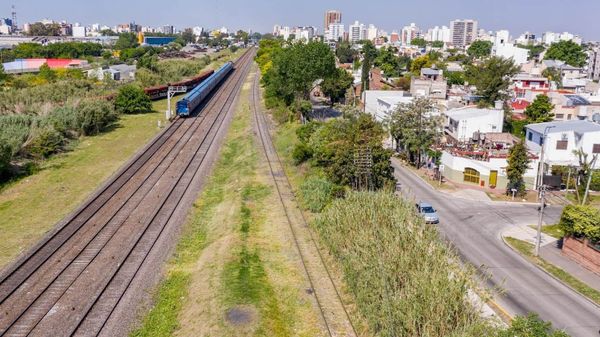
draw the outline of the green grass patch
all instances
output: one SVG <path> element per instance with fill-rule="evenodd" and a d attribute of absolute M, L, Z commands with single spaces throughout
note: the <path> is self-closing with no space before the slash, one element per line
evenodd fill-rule
<path fill-rule="evenodd" d="M 555 225 L 548 225 L 542 226 L 542 232 L 557 239 L 563 238 L 564 234 L 562 230 L 558 224 L 553 224 Z M 530 225 L 529 227 L 537 231 L 537 225 Z"/>
<path fill-rule="evenodd" d="M 510 237 L 506 237 L 505 240 L 516 250 L 530 261 L 541 267 L 551 274 L 593 301 L 598 304 L 600 304 L 600 292 L 590 287 L 583 282 L 573 276 L 562 269 L 546 261 L 542 258 L 534 256 L 534 245 L 518 239 Z"/>
<path fill-rule="evenodd" d="M 146 337 L 171 336 L 173 331 L 178 327 L 177 315 L 182 306 L 181 298 L 186 295 L 186 290 L 190 280 L 190 274 L 185 272 L 177 271 L 171 273 L 162 284 L 157 295 L 160 299 L 165 299 L 158 302 L 149 315 L 147 315 L 144 321 L 144 326 L 151 326 L 153 329 L 139 329 L 133 332 L 130 336 L 137 337 Z"/>

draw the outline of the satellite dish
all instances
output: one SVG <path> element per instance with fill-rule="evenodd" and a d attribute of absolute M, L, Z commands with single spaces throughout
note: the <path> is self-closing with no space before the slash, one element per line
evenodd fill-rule
<path fill-rule="evenodd" d="M 600 123 L 600 113 L 596 113 L 592 116 L 592 120 L 597 123 Z"/>

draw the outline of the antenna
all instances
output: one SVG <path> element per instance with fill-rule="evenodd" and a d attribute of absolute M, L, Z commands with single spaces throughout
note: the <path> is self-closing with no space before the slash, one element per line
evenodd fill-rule
<path fill-rule="evenodd" d="M 17 29 L 17 15 L 14 3 L 12 6 L 12 25 L 11 29 L 14 31 L 18 30 Z"/>

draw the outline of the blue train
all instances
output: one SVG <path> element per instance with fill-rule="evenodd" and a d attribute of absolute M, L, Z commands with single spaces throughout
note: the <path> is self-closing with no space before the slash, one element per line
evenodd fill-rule
<path fill-rule="evenodd" d="M 177 114 L 182 117 L 186 117 L 190 115 L 205 99 L 227 76 L 233 69 L 233 62 L 228 62 L 215 72 L 198 86 L 188 93 L 184 98 L 177 102 L 176 109 Z"/>

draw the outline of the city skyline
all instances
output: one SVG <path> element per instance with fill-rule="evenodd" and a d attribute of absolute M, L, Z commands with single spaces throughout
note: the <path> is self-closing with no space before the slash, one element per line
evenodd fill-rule
<path fill-rule="evenodd" d="M 182 0 L 174 0 L 169 3 L 170 11 L 158 10 L 153 11 L 141 10 L 147 8 L 160 8 L 164 4 L 155 0 L 123 3 L 112 0 L 92 3 L 67 0 L 56 0 L 51 3 L 28 0 L 17 2 L 18 23 L 33 22 L 46 18 L 80 23 L 87 25 L 98 23 L 111 26 L 132 21 L 145 26 L 161 26 L 169 24 L 181 29 L 185 27 L 200 26 L 208 28 L 217 28 L 223 26 L 233 29 L 240 29 L 256 31 L 264 33 L 271 31 L 274 24 L 280 24 L 286 26 L 300 26 L 311 25 L 318 28 L 319 34 L 323 33 L 323 16 L 326 10 L 333 9 L 343 12 L 343 24 L 348 25 L 357 20 L 366 24 L 374 24 L 380 28 L 388 31 L 399 30 L 413 21 L 423 30 L 436 26 L 449 25 L 450 21 L 457 19 L 473 19 L 479 21 L 479 27 L 488 30 L 508 29 L 515 36 L 527 31 L 540 35 L 547 31 L 561 32 L 566 31 L 579 35 L 586 40 L 600 40 L 600 25 L 589 25 L 594 19 L 594 13 L 600 11 L 600 2 L 592 0 L 583 0 L 578 3 L 586 11 L 578 11 L 565 15 L 563 2 L 556 0 L 534 0 L 524 3 L 518 0 L 507 0 L 503 2 L 466 0 L 458 4 L 440 0 L 432 0 L 427 7 L 438 10 L 419 11 L 421 3 L 387 3 L 379 0 L 371 1 L 366 7 L 364 2 L 352 1 L 331 1 L 326 4 L 312 0 L 308 0 L 299 5 L 288 3 L 272 3 L 262 0 L 256 1 L 250 6 L 240 0 L 214 1 L 203 3 L 192 3 Z M 11 4 L 7 3 L 4 8 L 0 8 L 0 17 L 10 17 Z"/>

